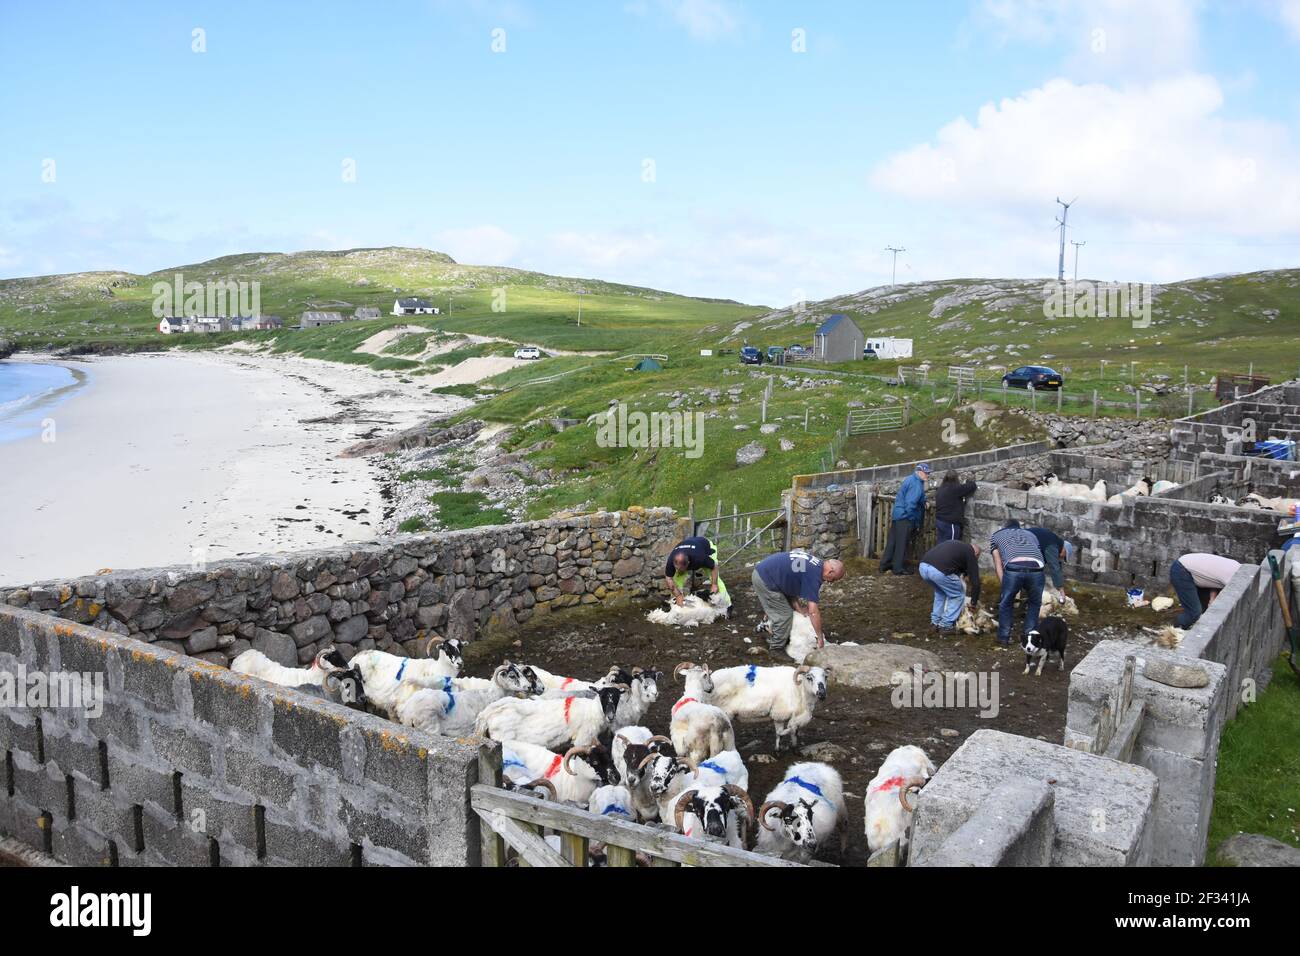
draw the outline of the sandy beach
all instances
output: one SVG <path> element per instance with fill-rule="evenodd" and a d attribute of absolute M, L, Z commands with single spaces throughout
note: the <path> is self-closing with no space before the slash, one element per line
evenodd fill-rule
<path fill-rule="evenodd" d="M 351 443 L 400 429 L 469 404 L 462 398 L 428 393 L 428 383 L 402 383 L 397 373 L 299 358 L 230 351 L 50 360 L 86 376 L 86 384 L 48 412 L 54 424 L 53 440 L 39 434 L 0 444 L 0 498 L 7 510 L 0 556 L 0 585 L 87 574 L 103 569 L 185 564 L 266 552 L 309 548 L 375 537 L 382 517 L 378 462 L 374 459 L 337 459 L 337 453 Z"/>

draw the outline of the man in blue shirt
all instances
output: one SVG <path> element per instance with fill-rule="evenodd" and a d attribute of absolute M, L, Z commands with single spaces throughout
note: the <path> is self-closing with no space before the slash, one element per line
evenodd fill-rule
<path fill-rule="evenodd" d="M 928 463 L 919 463 L 913 473 L 902 482 L 896 495 L 892 516 L 892 521 L 885 549 L 880 561 L 879 572 L 884 573 L 890 570 L 896 575 L 911 574 L 915 573 L 904 566 L 907 551 L 912 538 L 920 529 L 924 520 L 927 482 L 932 470 Z"/>
<path fill-rule="evenodd" d="M 751 580 L 754 591 L 772 627 L 768 640 L 769 648 L 774 651 L 783 649 L 789 641 L 793 623 L 794 602 L 801 600 L 808 603 L 807 613 L 817 636 L 818 647 L 824 646 L 824 633 L 819 610 L 819 596 L 821 585 L 842 579 L 845 570 L 842 562 L 835 559 L 822 560 L 803 550 L 775 553 L 756 564 Z"/>
<path fill-rule="evenodd" d="M 1064 584 L 1063 563 L 1068 563 L 1073 559 L 1074 546 L 1049 529 L 1040 526 L 1027 529 L 1038 541 L 1044 559 L 1046 576 L 1050 579 L 1054 587 L 1063 595 L 1065 594 Z"/>

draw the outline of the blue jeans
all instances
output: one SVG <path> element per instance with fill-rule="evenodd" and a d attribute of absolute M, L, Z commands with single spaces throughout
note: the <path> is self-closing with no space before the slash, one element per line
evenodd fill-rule
<path fill-rule="evenodd" d="M 1028 571 L 1004 569 L 998 615 L 998 642 L 1004 644 L 1009 643 L 1013 623 L 1014 601 L 1017 595 L 1023 591 L 1026 596 L 1026 606 L 1024 627 L 1025 633 L 1037 629 L 1045 580 L 1042 570 Z"/>
<path fill-rule="evenodd" d="M 1182 630 L 1192 627 L 1202 615 L 1209 602 L 1211 590 L 1197 587 L 1191 574 L 1180 561 L 1176 560 L 1171 566 L 1170 575 L 1170 583 L 1174 588 L 1182 608 L 1182 610 L 1174 625 Z"/>
<path fill-rule="evenodd" d="M 922 562 L 919 567 L 919 575 L 929 583 L 935 592 L 931 618 L 931 623 L 946 628 L 951 628 L 959 617 L 964 605 L 965 592 L 960 576 L 955 574 L 945 575 L 929 564 Z"/>
<path fill-rule="evenodd" d="M 936 519 L 936 525 L 937 541 L 961 540 L 963 536 L 963 524 L 951 523 L 940 519 Z"/>

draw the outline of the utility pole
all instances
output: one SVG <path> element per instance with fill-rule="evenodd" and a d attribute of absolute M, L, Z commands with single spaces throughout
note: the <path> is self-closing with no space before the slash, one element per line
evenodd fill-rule
<path fill-rule="evenodd" d="M 581 289 L 577 291 L 578 301 L 578 316 L 577 323 L 580 328 L 581 324 L 582 304 L 582 296 L 588 293 L 586 291 Z"/>
<path fill-rule="evenodd" d="M 906 249 L 902 247 L 886 247 L 886 251 L 891 251 L 893 255 L 893 264 L 891 272 L 891 286 L 896 284 L 896 269 L 897 255 L 900 251 L 905 253 Z"/>
<path fill-rule="evenodd" d="M 1083 242 L 1071 240 L 1071 244 L 1075 247 L 1074 252 L 1074 284 L 1077 284 L 1079 248 L 1087 244 L 1085 240 Z"/>
<path fill-rule="evenodd" d="M 1055 201 L 1063 207 L 1062 215 L 1055 220 L 1060 223 L 1060 238 L 1058 268 L 1058 281 L 1063 281 L 1064 269 L 1064 255 L 1066 223 L 1068 216 L 1068 210 L 1075 200 L 1068 203 L 1063 202 L 1059 197 Z"/>

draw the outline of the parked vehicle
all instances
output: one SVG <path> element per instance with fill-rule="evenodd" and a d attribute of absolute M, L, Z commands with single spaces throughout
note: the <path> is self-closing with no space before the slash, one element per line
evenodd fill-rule
<path fill-rule="evenodd" d="M 514 355 L 515 359 L 531 360 L 540 359 L 542 356 L 541 350 L 537 347 L 531 346 L 516 348 Z"/>
<path fill-rule="evenodd" d="M 868 359 L 894 360 L 913 358 L 913 340 L 908 338 L 888 337 L 868 337 L 865 342 L 863 358 Z"/>
<path fill-rule="evenodd" d="M 812 356 L 812 350 L 804 345 L 796 344 L 792 344 L 787 348 L 785 353 L 787 360 L 809 360 Z"/>
<path fill-rule="evenodd" d="M 1049 367 L 1041 366 L 1024 366 L 1008 372 L 1002 377 L 1002 381 L 1009 387 L 1018 388 L 1032 388 L 1037 390 L 1050 389 L 1062 389 L 1064 383 L 1062 375 Z"/>
<path fill-rule="evenodd" d="M 877 360 L 879 357 L 875 350 L 869 346 L 863 349 L 863 360 Z"/>
<path fill-rule="evenodd" d="M 750 364 L 759 365 L 763 364 L 763 354 L 758 347 L 746 345 L 740 351 L 740 356 L 742 364 Z"/>
<path fill-rule="evenodd" d="M 784 358 L 785 350 L 779 346 L 772 346 L 767 349 L 766 357 L 768 362 L 772 364 L 784 364 Z"/>

